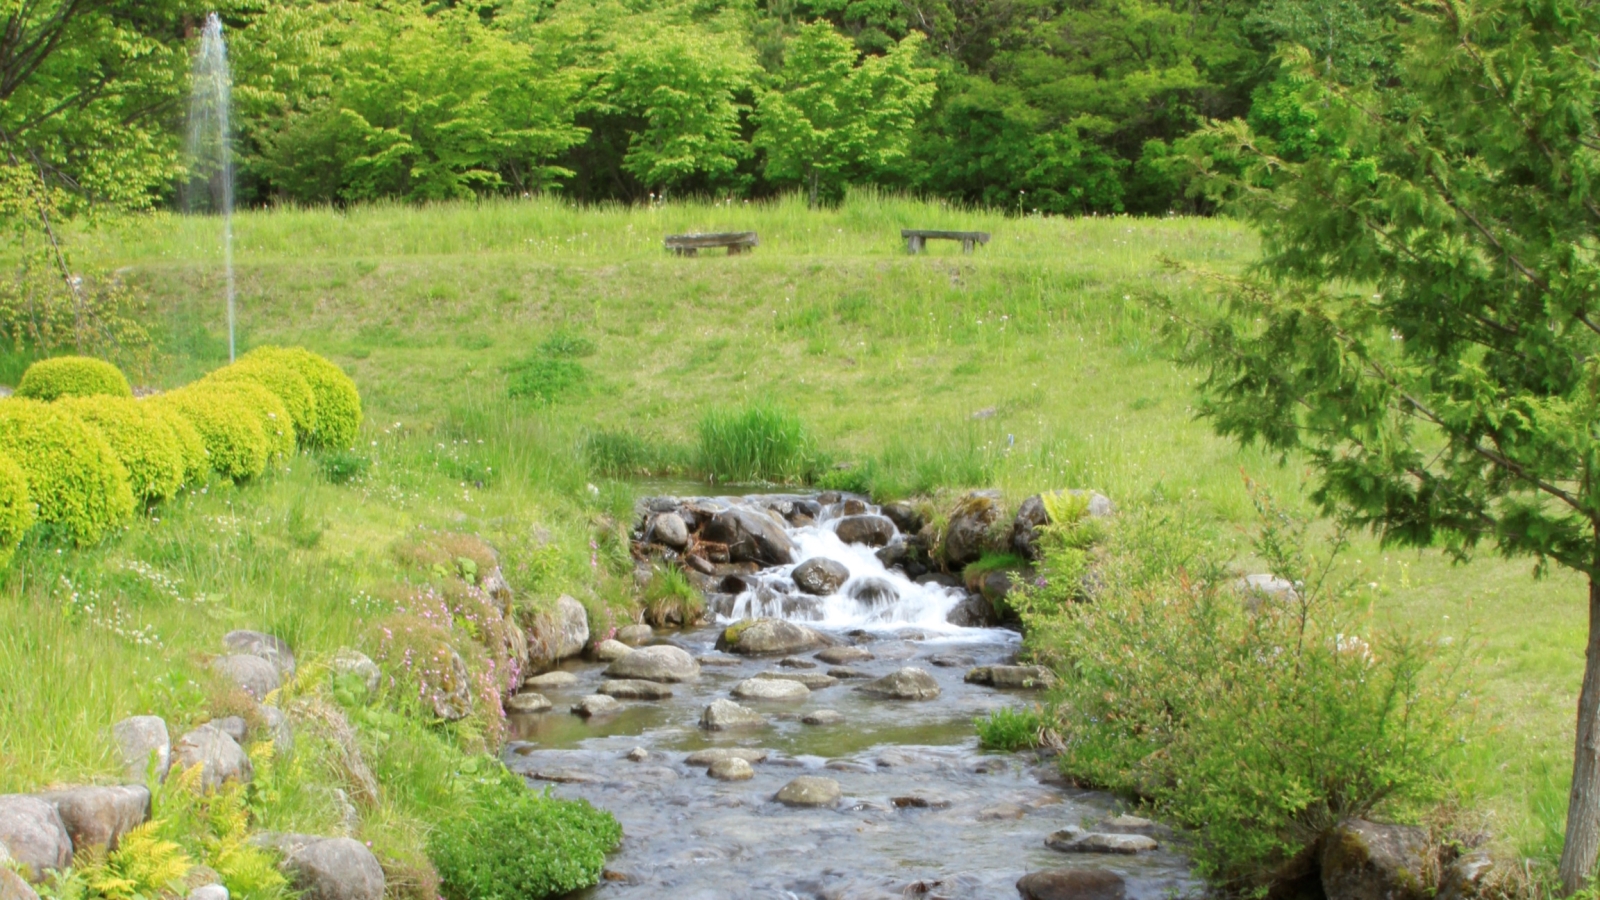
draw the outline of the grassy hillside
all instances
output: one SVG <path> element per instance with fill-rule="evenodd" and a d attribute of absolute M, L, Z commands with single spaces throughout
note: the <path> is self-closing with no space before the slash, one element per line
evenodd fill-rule
<path fill-rule="evenodd" d="M 797 204 L 575 210 L 545 201 L 435 207 L 257 212 L 236 219 L 242 346 L 294 342 L 330 356 L 355 377 L 369 412 L 358 454 L 372 462 L 364 477 L 334 485 L 306 459 L 255 484 L 192 495 L 106 546 L 82 554 L 26 547 L 7 578 L 0 630 L 0 792 L 111 770 L 98 736 L 111 721 L 183 693 L 192 657 L 233 626 L 281 628 L 311 652 L 350 642 L 363 626 L 363 590 L 404 574 L 391 549 L 419 527 L 482 533 L 508 553 L 535 594 L 574 590 L 597 604 L 620 602 L 620 588 L 597 578 L 589 543 L 608 515 L 625 511 L 632 488 L 606 476 L 627 467 L 673 477 L 693 468 L 697 425 L 705 411 L 764 403 L 798 415 L 836 472 L 887 496 L 961 486 L 997 486 L 1018 497 L 1043 488 L 1091 486 L 1124 501 L 1151 496 L 1192 500 L 1228 524 L 1249 518 L 1241 472 L 1293 502 L 1306 473 L 1218 440 L 1191 417 L 1193 373 L 1177 371 L 1158 354 L 1140 295 L 1187 288 L 1162 261 L 1237 270 L 1252 258 L 1254 237 L 1227 221 L 1185 219 L 1017 219 L 892 199 L 857 197 L 840 209 L 814 213 Z M 1564 811 L 1572 710 L 1581 669 L 1583 592 L 1571 577 L 1532 581 L 1527 564 L 1486 559 L 1459 569 L 1434 554 L 1381 553 L 1364 543 L 1351 560 L 1376 587 L 1372 616 L 1483 643 L 1474 689 L 1481 727 L 1462 751 L 1469 800 L 1493 811 L 1496 827 L 1522 852 L 1553 853 Z M 152 297 L 151 319 L 168 353 L 135 381 L 173 386 L 226 361 L 216 220 L 149 216 L 78 234 L 81 260 L 120 268 Z M 750 256 L 673 258 L 660 249 L 667 232 L 751 229 L 762 243 Z M 901 227 L 988 229 L 994 241 L 970 257 L 946 241 L 910 258 L 897 234 Z M 64 615 L 89 584 L 121 603 L 117 614 Z M 181 581 L 164 593 L 143 567 Z M 0 359 L 0 381 L 21 362 Z"/>

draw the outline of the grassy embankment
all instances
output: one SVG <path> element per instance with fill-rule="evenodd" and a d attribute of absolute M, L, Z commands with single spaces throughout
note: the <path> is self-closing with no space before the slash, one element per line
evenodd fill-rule
<path fill-rule="evenodd" d="M 404 576 L 390 549 L 418 526 L 481 533 L 509 552 L 532 594 L 596 591 L 588 544 L 596 522 L 625 510 L 630 490 L 605 480 L 607 459 L 659 468 L 690 463 L 703 411 L 769 403 L 797 414 L 830 457 L 865 470 L 878 493 L 894 495 L 947 486 L 999 486 L 1017 498 L 1041 488 L 1095 486 L 1115 498 L 1188 497 L 1227 524 L 1249 520 L 1241 468 L 1293 502 L 1303 473 L 1219 441 L 1189 415 L 1193 377 L 1161 360 L 1136 294 L 1183 287 L 1159 258 L 1234 270 L 1251 259 L 1253 237 L 1229 222 L 1180 219 L 1017 220 L 908 202 L 858 198 L 837 211 L 814 213 L 796 205 L 574 211 L 553 203 L 252 213 L 236 219 L 242 344 L 298 343 L 328 355 L 354 376 L 369 410 L 361 450 L 374 465 L 351 485 L 332 485 L 304 460 L 255 484 L 192 495 L 104 547 L 78 554 L 24 550 L 7 579 L 0 632 L 0 791 L 110 772 L 100 735 L 114 718 L 175 702 L 196 659 L 229 627 L 275 628 L 312 653 L 353 641 L 363 626 L 365 585 Z M 1485 560 L 1457 569 L 1435 554 L 1380 553 L 1365 543 L 1353 555 L 1379 588 L 1374 618 L 1482 640 L 1477 737 L 1462 749 L 1468 800 L 1494 811 L 1497 827 L 1520 852 L 1551 853 L 1560 830 L 1582 640 L 1582 592 L 1571 577 L 1531 582 L 1526 563 Z M 152 320 L 168 352 L 151 382 L 176 385 L 225 359 L 215 222 L 157 216 L 84 236 L 83 261 L 121 267 L 155 299 Z M 63 615 L 64 575 L 123 589 L 133 560 L 180 579 L 186 603 L 145 591 L 122 591 L 127 625 L 159 634 L 159 650 Z M 673 259 L 659 249 L 664 233 L 747 228 L 759 231 L 763 245 L 749 257 Z M 944 242 L 917 259 L 904 255 L 899 227 L 986 228 L 995 240 L 970 258 Z M 552 404 L 507 398 L 507 383 L 526 377 L 557 394 Z M 574 355 L 537 351 L 553 335 Z M 600 600 L 620 601 L 615 585 L 603 585 Z"/>

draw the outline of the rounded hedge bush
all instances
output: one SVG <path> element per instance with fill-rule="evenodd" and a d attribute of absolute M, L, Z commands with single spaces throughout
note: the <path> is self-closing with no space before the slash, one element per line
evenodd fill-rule
<path fill-rule="evenodd" d="M 0 452 L 0 569 L 4 569 L 9 563 L 21 538 L 33 526 L 36 516 L 35 506 L 29 495 L 26 475 L 17 462 L 4 452 Z"/>
<path fill-rule="evenodd" d="M 219 385 L 210 386 L 198 383 L 153 398 L 152 402 L 171 408 L 188 421 L 200 435 L 211 470 L 236 481 L 254 478 L 265 470 L 272 447 L 261 425 L 261 420 L 248 406 L 243 395 Z"/>
<path fill-rule="evenodd" d="M 138 401 L 146 410 L 166 425 L 173 435 L 183 460 L 183 484 L 193 486 L 204 482 L 210 469 L 206 446 L 200 434 L 191 421 L 171 406 L 158 402 Z"/>
<path fill-rule="evenodd" d="M 256 383 L 277 395 L 287 409 L 293 421 L 295 434 L 301 442 L 308 441 L 315 432 L 317 424 L 316 397 L 308 381 L 298 367 L 285 360 L 264 357 L 247 357 L 211 373 L 205 380 Z"/>
<path fill-rule="evenodd" d="M 296 440 L 292 417 L 280 398 L 270 390 L 256 383 L 248 381 L 214 381 L 206 379 L 193 385 L 197 389 L 228 393 L 239 397 L 244 407 L 256 416 L 268 441 L 269 461 L 285 459 L 295 454 Z"/>
<path fill-rule="evenodd" d="M 101 396 L 64 397 L 57 404 L 98 429 L 107 441 L 128 473 L 130 487 L 135 498 L 147 504 L 163 501 L 175 495 L 183 481 L 185 469 L 182 451 L 172 430 L 159 415 L 130 397 Z"/>
<path fill-rule="evenodd" d="M 287 364 L 298 370 L 309 384 L 315 397 L 317 422 L 315 430 L 306 446 L 315 449 L 348 449 L 353 446 L 362 418 L 360 395 L 352 380 L 336 365 L 324 358 L 302 348 L 282 348 L 269 346 L 256 349 L 242 357 L 240 361 L 259 359 Z"/>
<path fill-rule="evenodd" d="M 47 359 L 33 363 L 24 373 L 16 389 L 17 397 L 49 401 L 68 396 L 87 396 L 106 395 L 124 397 L 132 397 L 131 387 L 125 375 L 114 365 L 101 359 L 78 356 L 67 356 Z"/>
<path fill-rule="evenodd" d="M 126 470 L 100 431 L 61 407 L 32 400 L 13 398 L 0 402 L 0 451 L 8 452 L 23 470 L 39 521 L 53 526 L 80 546 L 95 543 L 134 514 L 134 500 Z"/>

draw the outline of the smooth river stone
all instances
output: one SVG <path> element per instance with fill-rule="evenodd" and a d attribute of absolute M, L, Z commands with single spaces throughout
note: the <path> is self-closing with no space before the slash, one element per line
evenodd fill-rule
<path fill-rule="evenodd" d="M 585 696 L 570 708 L 573 713 L 584 718 L 589 718 L 614 713 L 622 709 L 622 704 L 612 697 L 600 694 Z"/>
<path fill-rule="evenodd" d="M 557 670 L 530 677 L 524 681 L 524 687 L 535 689 L 558 689 L 567 688 L 577 684 L 579 680 L 577 676 L 570 672 Z"/>
<path fill-rule="evenodd" d="M 750 780 L 755 774 L 750 763 L 737 757 L 728 757 L 717 761 L 711 764 L 708 770 L 708 775 L 719 780 L 732 781 Z"/>
<path fill-rule="evenodd" d="M 662 700 L 671 698 L 673 694 L 672 689 L 665 684 L 649 681 L 623 679 L 605 681 L 598 689 L 598 693 L 620 699 L 645 700 Z"/>
<path fill-rule="evenodd" d="M 784 805 L 802 807 L 823 807 L 836 805 L 842 795 L 841 786 L 836 780 L 817 776 L 802 776 L 792 780 L 777 792 L 776 799 Z"/>
<path fill-rule="evenodd" d="M 793 680 L 752 678 L 739 682 L 731 692 L 734 697 L 746 700 L 781 701 L 802 701 L 810 697 L 810 691 L 805 685 Z"/>
<path fill-rule="evenodd" d="M 678 647 L 664 644 L 646 647 L 633 651 L 613 662 L 605 671 L 606 677 L 617 679 L 633 679 L 672 683 L 690 681 L 699 678 L 700 665 L 689 653 Z"/>
<path fill-rule="evenodd" d="M 732 758 L 738 758 L 752 764 L 760 763 L 769 758 L 769 750 L 756 748 L 709 748 L 689 754 L 684 761 L 686 765 L 697 767 L 702 766 L 708 766 L 720 760 Z"/>
<path fill-rule="evenodd" d="M 926 671 L 913 667 L 906 667 L 884 677 L 860 686 L 855 689 L 870 696 L 882 699 L 907 700 L 929 700 L 939 696 L 940 689 L 936 681 Z"/>
<path fill-rule="evenodd" d="M 838 683 L 838 679 L 830 675 L 810 672 L 796 672 L 770 671 L 757 674 L 754 678 L 762 680 L 783 680 L 797 682 L 812 690 L 830 687 Z"/>
<path fill-rule="evenodd" d="M 765 717 L 755 711 L 728 700 L 719 698 L 715 700 L 704 710 L 701 721 L 701 727 L 710 731 L 719 731 L 761 728 L 767 725 Z"/>
<path fill-rule="evenodd" d="M 542 712 L 550 709 L 553 705 L 549 699 L 540 693 L 532 691 L 526 691 L 513 695 L 505 700 L 504 707 L 508 713 L 527 714 Z"/>

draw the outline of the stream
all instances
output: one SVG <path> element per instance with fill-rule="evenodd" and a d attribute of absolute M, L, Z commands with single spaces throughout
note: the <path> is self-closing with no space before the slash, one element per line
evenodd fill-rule
<path fill-rule="evenodd" d="M 886 568 L 870 547 L 842 542 L 835 533 L 838 510 L 812 503 L 784 524 L 794 548 L 792 564 L 768 566 L 744 579 L 741 593 L 711 595 L 717 626 L 657 632 L 651 643 L 672 644 L 700 660 L 699 678 L 669 685 L 670 698 L 624 701 L 616 712 L 585 719 L 568 710 L 600 687 L 608 664 L 574 657 L 559 666 L 576 678 L 566 686 L 538 688 L 554 705 L 548 712 L 512 716 L 505 762 L 537 788 L 550 787 L 559 798 L 583 798 L 617 816 L 625 835 L 600 884 L 578 897 L 771 898 L 1006 898 L 1019 896 L 1015 883 L 1025 872 L 1065 867 L 1112 870 L 1124 878 L 1127 898 L 1145 900 L 1199 893 L 1184 856 L 1163 839 L 1158 849 L 1137 854 L 1065 853 L 1045 847 L 1045 836 L 1072 825 L 1086 828 L 1123 811 L 1112 796 L 1064 786 L 1049 759 L 980 751 L 972 721 L 999 707 L 1036 703 L 1033 691 L 996 689 L 964 681 L 971 667 L 1013 663 L 1021 641 L 1013 630 L 951 626 L 944 617 L 966 596 L 961 589 L 913 582 L 899 569 Z M 723 626 L 754 614 L 801 621 L 841 646 L 857 646 L 872 658 L 849 661 L 850 676 L 793 701 L 736 700 L 767 717 L 765 728 L 713 732 L 701 728 L 702 712 L 741 681 L 763 673 L 815 677 L 838 667 L 816 659 L 816 649 L 787 656 L 743 657 L 715 649 Z M 917 701 L 874 698 L 856 688 L 907 666 L 922 669 L 938 683 L 938 697 Z M 766 750 L 748 780 L 720 781 L 685 758 L 708 747 Z M 850 577 L 828 597 L 799 596 L 789 571 L 816 555 L 844 564 Z M 810 775 L 836 780 L 843 795 L 835 805 L 793 808 L 774 797 L 793 778 Z M 691 501 L 711 510 L 773 501 L 759 497 Z M 803 718 L 830 709 L 843 718 L 830 724 L 808 724 Z"/>

